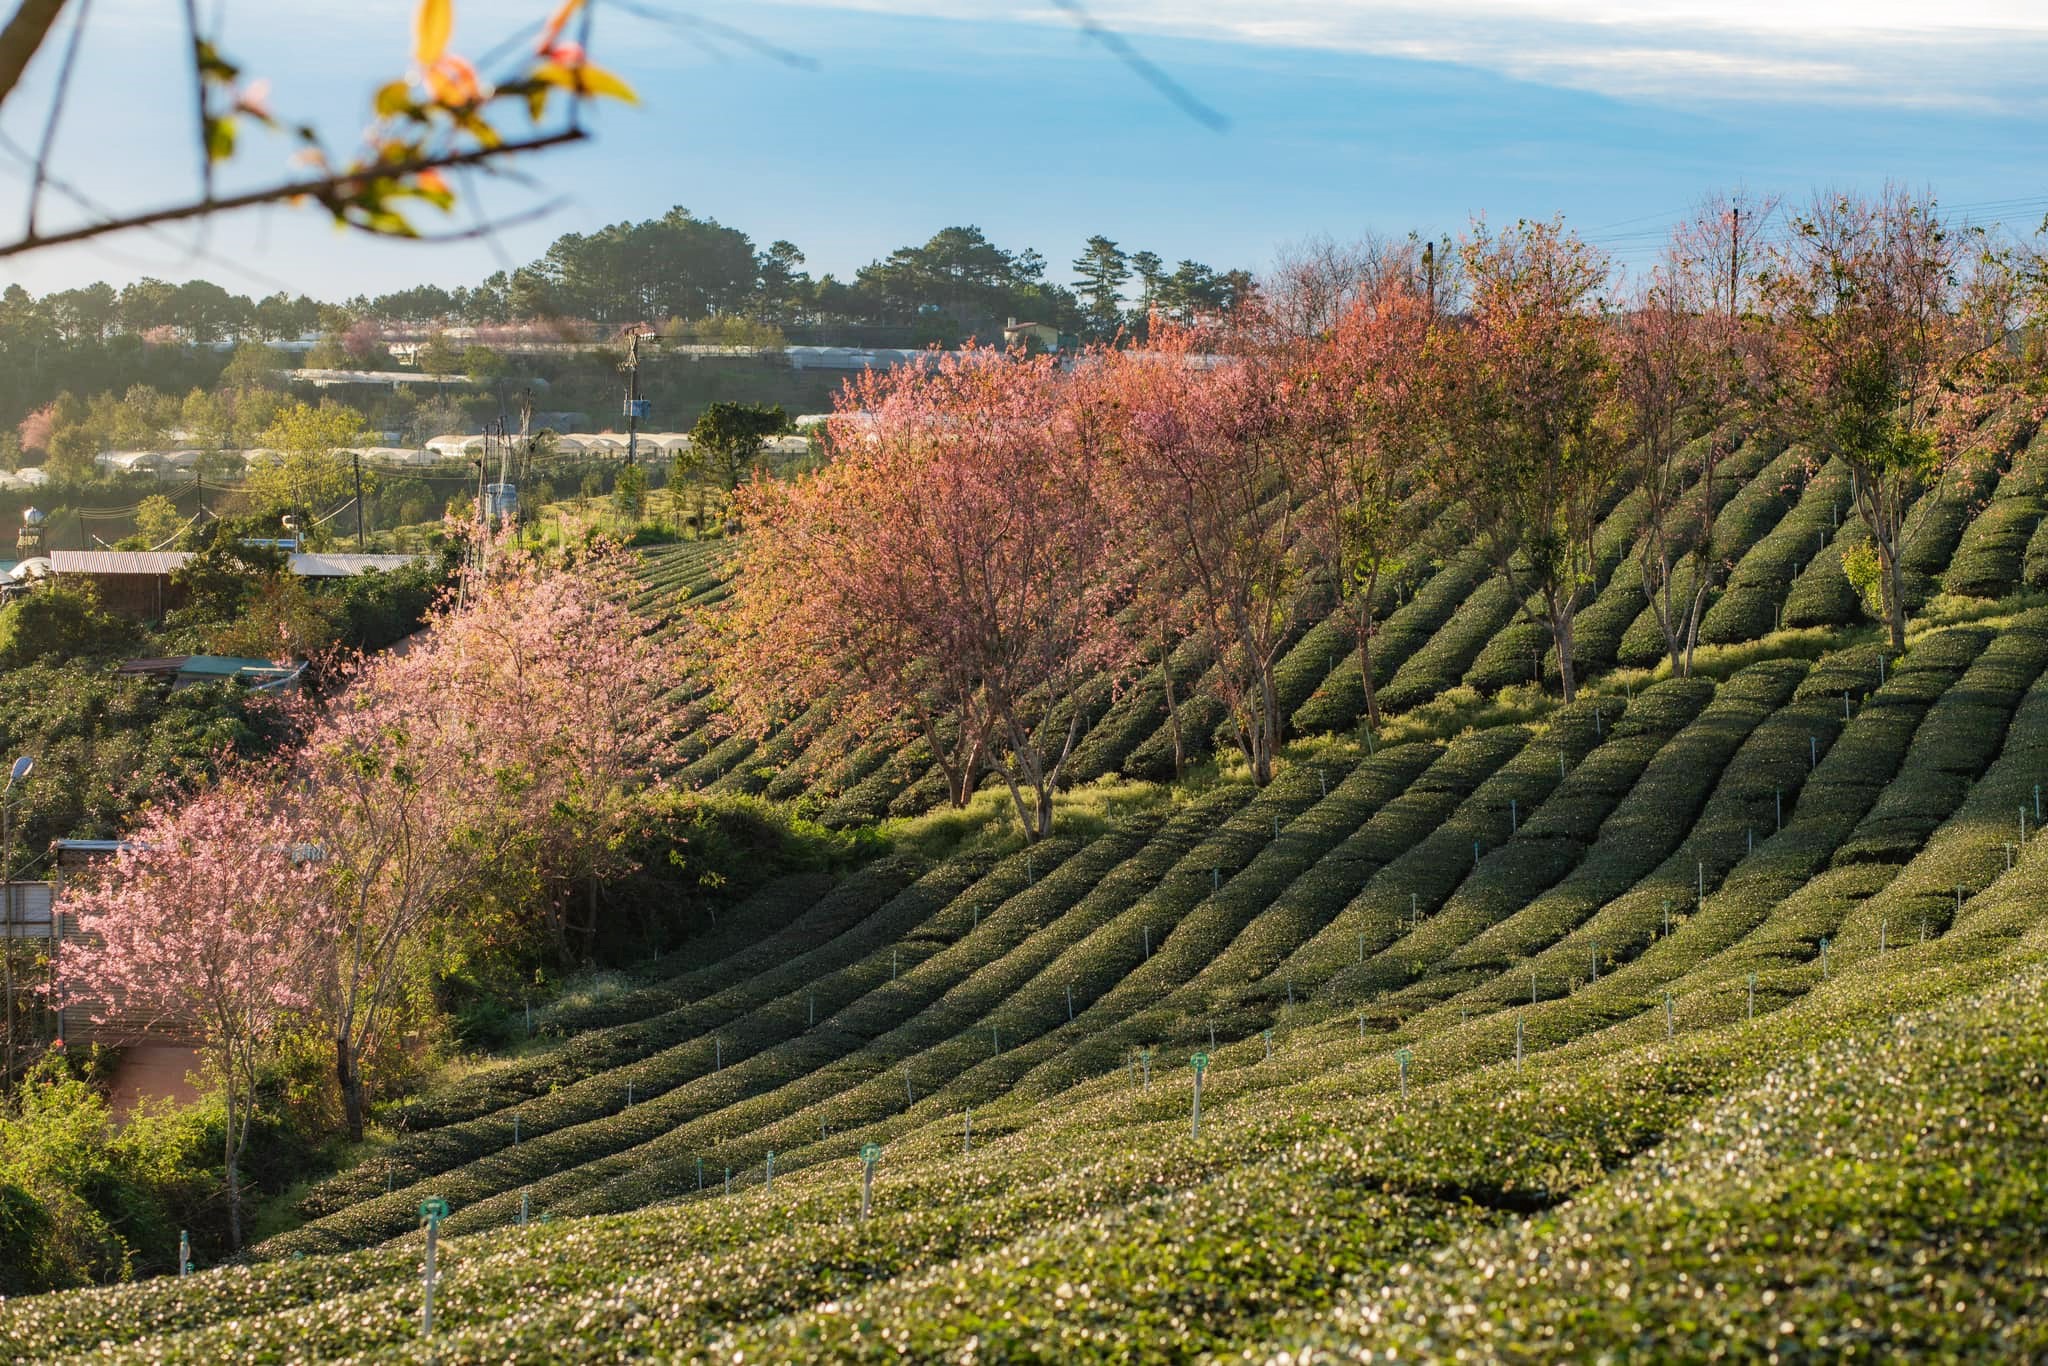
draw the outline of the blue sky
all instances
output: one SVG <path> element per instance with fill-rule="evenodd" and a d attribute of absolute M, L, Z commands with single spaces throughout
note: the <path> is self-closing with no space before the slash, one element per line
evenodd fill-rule
<path fill-rule="evenodd" d="M 1817 187 L 1875 187 L 1889 178 L 1934 187 L 1949 205 L 2032 229 L 2047 208 L 2048 4 L 2030 0 L 1198 0 L 1093 0 L 1090 8 L 1228 124 L 1219 132 L 1190 117 L 1080 32 L 1059 0 L 845 0 L 714 6 L 683 0 L 635 0 L 673 14 L 711 16 L 804 61 L 796 67 L 698 26 L 661 24 L 600 8 L 595 55 L 637 85 L 643 106 L 604 112 L 597 142 L 526 163 L 533 185 L 481 183 L 474 197 L 493 216 L 560 200 L 547 216 L 484 241 L 428 248 L 341 236 L 303 210 L 270 209 L 181 234 L 137 235 L 0 262 L 0 278 L 40 290 L 107 278 L 204 276 L 256 294 L 283 286 L 330 298 L 424 281 L 460 285 L 537 254 L 555 234 L 685 206 L 768 240 L 795 240 L 816 272 L 841 274 L 950 223 L 978 223 L 1001 245 L 1041 250 L 1059 279 L 1087 234 L 1219 266 L 1265 266 L 1279 245 L 1312 234 L 1458 230 L 1474 212 L 1501 218 L 1559 213 L 1629 263 L 1652 252 L 1662 228 L 1703 192 L 1739 185 L 1801 197 Z M 134 209 L 190 194 L 194 174 L 174 0 L 96 0 L 54 162 L 67 184 L 100 203 Z M 279 112 L 316 121 L 338 147 L 353 140 L 374 82 L 404 68 L 410 0 L 220 0 L 223 48 L 272 85 Z M 457 48 L 474 54 L 542 15 L 548 0 L 460 0 Z M 39 136 L 51 86 L 52 50 L 0 115 L 0 132 L 27 147 Z M 27 202 L 23 168 L 0 148 L 0 221 L 11 232 Z M 255 142 L 238 174 L 276 175 L 288 147 Z M 74 211 L 52 199 L 46 222 Z"/>

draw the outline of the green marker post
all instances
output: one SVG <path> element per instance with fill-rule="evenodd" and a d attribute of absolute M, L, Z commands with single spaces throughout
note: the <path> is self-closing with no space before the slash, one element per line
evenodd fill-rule
<path fill-rule="evenodd" d="M 1199 1138 L 1201 1117 L 1201 1096 L 1203 1076 L 1209 1061 L 1208 1053 L 1197 1052 L 1190 1059 L 1194 1077 L 1192 1107 L 1191 1137 Z"/>
<path fill-rule="evenodd" d="M 882 1150 L 878 1144 L 870 1142 L 863 1145 L 860 1151 L 860 1156 L 863 1166 L 863 1173 L 860 1216 L 863 1223 L 869 1218 L 871 1210 L 871 1195 L 874 1172 Z"/>
<path fill-rule="evenodd" d="M 450 1210 L 445 1199 L 435 1197 L 422 1201 L 418 1212 L 427 1225 L 423 1277 L 422 1336 L 430 1336 L 433 1329 L 434 1297 L 436 1278 L 438 1227 Z"/>

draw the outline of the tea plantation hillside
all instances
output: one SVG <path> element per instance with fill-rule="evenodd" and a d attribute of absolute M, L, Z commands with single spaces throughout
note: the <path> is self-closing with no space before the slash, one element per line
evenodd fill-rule
<path fill-rule="evenodd" d="M 1642 507 L 1622 497 L 1600 528 L 1599 594 L 1579 623 L 1587 688 L 1563 705 L 1539 633 L 1470 551 L 1446 542 L 1389 589 L 1376 663 L 1391 721 L 1367 742 L 1359 671 L 1337 624 L 1310 604 L 1281 671 L 1296 737 L 1273 783 L 1255 790 L 1218 761 L 1177 785 L 1159 676 L 1087 689 L 1080 783 L 1127 796 L 1028 849 L 995 831 L 901 845 L 845 877 L 774 881 L 628 990 L 541 1012 L 542 1045 L 413 1102 L 382 1155 L 311 1190 L 302 1226 L 193 1276 L 0 1303 L 0 1353 L 11 1359 L 175 1362 L 359 1360 L 1165 1360 L 2026 1358 L 2048 1355 L 2040 1215 L 2048 1196 L 2048 852 L 2039 841 L 2048 771 L 2048 436 L 1999 473 L 1930 494 L 1909 563 L 1915 622 L 1903 655 L 1885 653 L 1841 567 L 1856 538 L 1845 475 L 1756 444 L 1711 497 L 1733 567 L 1705 622 L 1698 675 L 1670 678 L 1634 573 Z M 668 698 L 658 719 L 684 784 L 795 801 L 835 825 L 928 812 L 943 796 L 920 745 L 838 731 L 821 714 L 761 740 L 722 732 L 703 678 Z M 638 606 L 661 633 L 724 593 L 720 552 L 707 542 L 649 552 Z M 1222 752 L 1200 658 L 1172 656 L 1183 735 Z M 433 1334 L 422 1334 L 422 1203 L 441 1199 Z"/>

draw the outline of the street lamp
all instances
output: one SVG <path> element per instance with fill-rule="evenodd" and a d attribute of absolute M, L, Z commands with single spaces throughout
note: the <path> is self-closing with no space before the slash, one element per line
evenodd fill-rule
<path fill-rule="evenodd" d="M 15 1056 L 15 992 L 13 962 L 19 927 L 19 894 L 12 876 L 12 824 L 10 820 L 13 790 L 28 778 L 34 767 L 34 757 L 22 754 L 13 763 L 4 789 L 0 789 L 0 884 L 5 886 L 5 926 L 4 941 L 0 941 L 0 965 L 4 965 L 4 983 L 0 988 L 4 993 L 6 1023 L 5 1032 L 5 1074 L 11 1075 Z"/>

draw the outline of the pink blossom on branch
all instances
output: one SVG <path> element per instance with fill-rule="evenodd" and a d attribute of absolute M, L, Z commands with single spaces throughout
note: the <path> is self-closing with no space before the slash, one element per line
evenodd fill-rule
<path fill-rule="evenodd" d="M 58 958 L 53 992 L 61 1004 L 87 1007 L 95 1020 L 139 1027 L 173 1026 L 194 1031 L 227 1099 L 225 1162 L 232 1240 L 241 1241 L 238 1156 L 247 1131 L 259 1067 L 287 1018 L 310 1008 L 319 992 L 335 924 L 318 860 L 310 856 L 266 772 L 233 769 L 220 782 L 179 802 L 149 808 L 125 847 L 99 876 L 68 885 L 57 909 L 76 918 L 80 937 L 66 942 Z"/>

